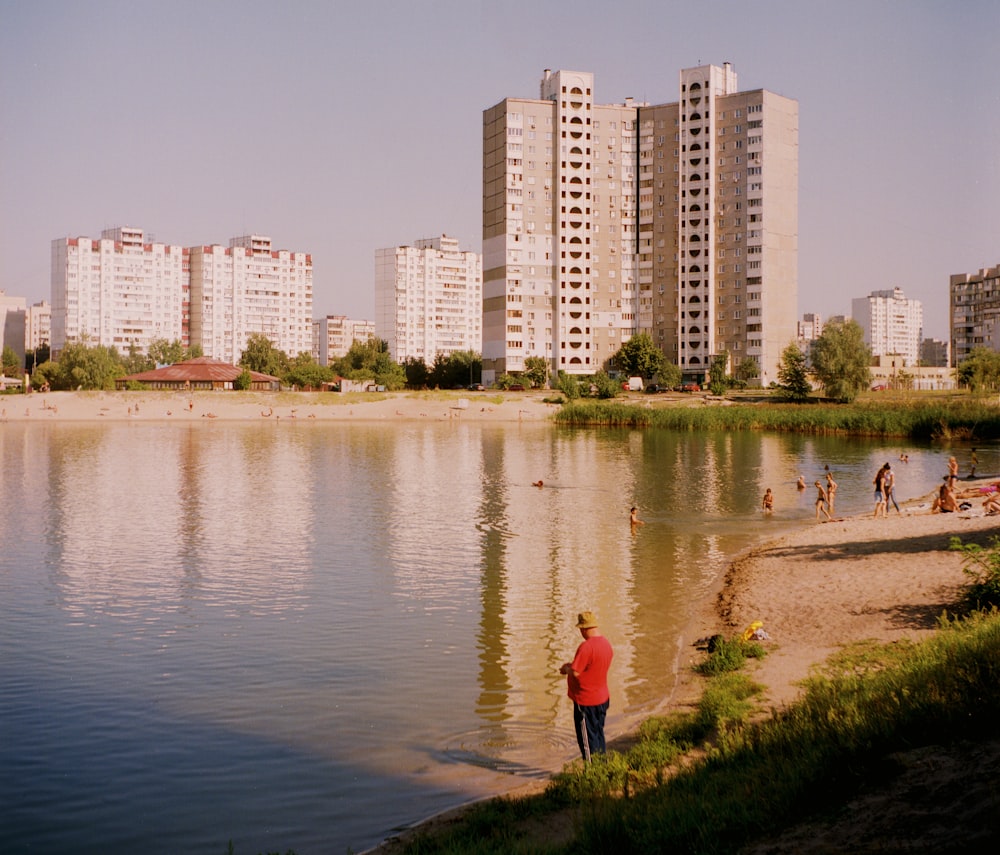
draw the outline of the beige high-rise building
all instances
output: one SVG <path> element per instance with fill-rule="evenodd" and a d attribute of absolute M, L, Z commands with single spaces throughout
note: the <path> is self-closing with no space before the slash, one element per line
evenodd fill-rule
<path fill-rule="evenodd" d="M 312 258 L 309 253 L 274 249 L 270 238 L 262 235 L 246 235 L 232 238 L 228 247 L 217 245 L 190 248 L 190 342 L 202 346 L 204 355 L 234 364 L 240 360 L 250 335 L 256 333 L 265 335 L 274 347 L 292 356 L 312 352 L 313 340 L 312 304 L 313 282 Z"/>
<path fill-rule="evenodd" d="M 731 370 L 746 357 L 756 361 L 763 385 L 774 379 L 781 350 L 796 337 L 797 267 L 798 103 L 764 90 L 738 92 L 736 74 L 728 64 L 681 70 L 678 102 L 652 106 L 627 98 L 618 104 L 595 104 L 593 74 L 568 71 L 544 72 L 538 100 L 508 98 L 484 112 L 483 260 L 484 278 L 484 383 L 503 373 L 521 371 L 528 356 L 544 356 L 555 370 L 584 375 L 609 366 L 608 361 L 635 332 L 646 332 L 688 378 L 703 379 L 715 354 L 728 353 Z"/>
<path fill-rule="evenodd" d="M 435 238 L 418 240 L 411 246 L 390 247 L 376 250 L 375 265 L 375 331 L 377 336 L 387 342 L 393 359 L 401 363 L 411 358 L 423 360 L 430 367 L 438 354 L 446 356 L 465 351 L 482 352 L 482 262 L 478 253 L 461 250 L 456 239 L 443 235 Z"/>
<path fill-rule="evenodd" d="M 124 356 L 133 346 L 142 354 L 155 339 L 178 340 L 187 345 L 184 318 L 188 297 L 187 249 L 149 240 L 141 228 L 118 227 L 103 231 L 99 240 L 82 237 L 57 239 L 52 242 L 51 287 L 51 352 L 56 358 L 68 341 L 86 341 L 90 344 L 114 347 Z"/>

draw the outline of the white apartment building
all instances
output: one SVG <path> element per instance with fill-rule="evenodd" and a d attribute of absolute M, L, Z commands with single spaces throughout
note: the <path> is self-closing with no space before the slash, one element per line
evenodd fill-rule
<path fill-rule="evenodd" d="M 438 238 L 418 240 L 413 245 L 377 249 L 375 257 L 375 333 L 387 342 L 393 359 L 401 363 L 411 358 L 420 359 L 430 367 L 438 354 L 447 356 L 460 351 L 481 352 L 483 299 L 482 262 L 478 253 L 460 250 L 456 239 L 443 235 Z"/>
<path fill-rule="evenodd" d="M 852 319 L 862 327 L 865 342 L 871 349 L 873 356 L 892 355 L 902 356 L 906 367 L 916 367 L 920 358 L 920 347 L 923 336 L 923 316 L 921 301 L 906 298 L 902 289 L 897 287 L 891 290 L 872 291 L 868 296 L 852 299 Z"/>
<path fill-rule="evenodd" d="M 262 235 L 245 235 L 232 238 L 228 246 L 214 245 L 190 248 L 190 343 L 202 346 L 204 355 L 234 364 L 239 361 L 251 334 L 260 333 L 266 336 L 276 348 L 294 357 L 303 352 L 312 353 L 312 314 L 313 268 L 311 254 L 274 249 L 270 238 Z"/>
<path fill-rule="evenodd" d="M 592 73 L 545 70 L 538 100 L 508 98 L 484 112 L 483 262 L 484 274 L 484 383 L 501 373 L 522 371 L 526 356 L 545 356 L 554 370 L 587 375 L 601 368 L 635 332 L 647 332 L 687 378 L 703 379 L 715 354 L 729 353 L 731 368 L 747 356 L 757 361 L 762 385 L 774 380 L 781 350 L 796 337 L 797 267 L 798 103 L 764 90 L 738 92 L 736 72 L 728 64 L 681 70 L 678 102 L 652 106 L 627 98 L 620 104 L 596 105 Z"/>
<path fill-rule="evenodd" d="M 313 357 L 320 365 L 327 366 L 335 360 L 346 356 L 354 342 L 365 342 L 376 335 L 375 322 L 370 320 L 355 320 L 339 315 L 328 315 L 323 318 L 313 321 Z"/>
<path fill-rule="evenodd" d="M 52 243 L 51 278 L 51 352 L 56 358 L 68 342 L 87 340 L 90 344 L 114 347 L 124 355 L 133 346 L 142 354 L 155 339 L 180 340 L 187 346 L 185 318 L 188 295 L 187 249 L 147 240 L 142 229 L 129 226 L 103 230 L 100 240 L 83 237 L 55 239 Z"/>

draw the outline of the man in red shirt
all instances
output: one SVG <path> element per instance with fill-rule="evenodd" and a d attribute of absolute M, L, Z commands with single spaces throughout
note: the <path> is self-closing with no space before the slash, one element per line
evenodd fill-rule
<path fill-rule="evenodd" d="M 609 641 L 599 632 L 594 612 L 586 611 L 578 615 L 577 626 L 584 640 L 579 646 L 572 662 L 565 662 L 559 671 L 567 677 L 568 694 L 574 705 L 574 724 L 578 743 L 584 762 L 590 762 L 593 753 L 605 753 L 604 723 L 609 704 L 609 692 L 607 682 L 607 674 L 613 658 L 613 650 Z"/>

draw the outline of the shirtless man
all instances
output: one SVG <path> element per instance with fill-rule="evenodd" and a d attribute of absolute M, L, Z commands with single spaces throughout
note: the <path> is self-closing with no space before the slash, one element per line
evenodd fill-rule
<path fill-rule="evenodd" d="M 825 514 L 828 520 L 832 520 L 832 517 L 827 509 L 828 499 L 827 494 L 821 482 L 817 479 L 814 484 L 817 489 L 817 495 L 815 504 L 817 521 L 819 521 L 821 511 Z"/>
<path fill-rule="evenodd" d="M 630 523 L 633 528 L 644 525 L 644 522 L 638 518 L 638 509 L 636 506 L 632 506 L 630 510 Z"/>
<path fill-rule="evenodd" d="M 773 510 L 773 496 L 771 488 L 767 488 L 762 500 L 762 509 L 767 513 L 771 513 Z"/>

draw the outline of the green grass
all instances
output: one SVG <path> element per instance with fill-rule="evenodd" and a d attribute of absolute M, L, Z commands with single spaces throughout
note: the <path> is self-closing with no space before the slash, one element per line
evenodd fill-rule
<path fill-rule="evenodd" d="M 728 406 L 674 407 L 648 408 L 642 405 L 599 401 L 581 401 L 568 403 L 555 416 L 555 422 L 565 425 L 601 425 L 618 427 L 659 428 L 682 431 L 781 431 L 801 433 L 882 437 L 905 437 L 919 440 L 946 439 L 1000 439 L 1000 407 L 979 398 L 896 400 L 886 398 L 867 400 L 845 405 L 822 403 L 794 404 L 771 402 L 764 404 L 733 404 Z"/>

